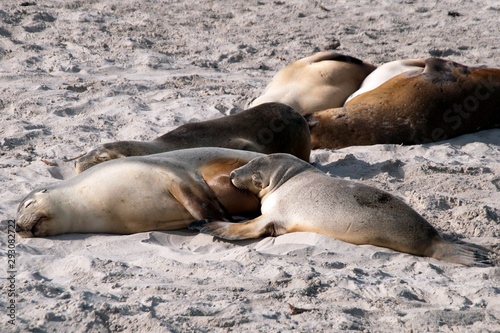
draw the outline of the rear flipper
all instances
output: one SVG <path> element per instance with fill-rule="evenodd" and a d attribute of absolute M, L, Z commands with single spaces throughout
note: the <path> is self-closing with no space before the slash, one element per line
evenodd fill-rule
<path fill-rule="evenodd" d="M 483 250 L 477 249 L 467 246 L 456 244 L 449 242 L 443 240 L 435 249 L 434 253 L 430 256 L 433 258 L 449 262 L 461 264 L 468 266 L 474 266 L 485 267 L 493 265 L 489 258 L 489 254 Z"/>
<path fill-rule="evenodd" d="M 194 230 L 198 230 L 203 233 L 229 240 L 238 240 L 255 238 L 259 238 L 265 236 L 277 236 L 286 233 L 286 229 L 279 226 L 279 224 L 271 221 L 271 222 L 260 216 L 260 217 L 241 223 L 234 223 L 218 221 L 204 220 L 200 220 L 193 222 L 189 225 L 189 229 Z"/>

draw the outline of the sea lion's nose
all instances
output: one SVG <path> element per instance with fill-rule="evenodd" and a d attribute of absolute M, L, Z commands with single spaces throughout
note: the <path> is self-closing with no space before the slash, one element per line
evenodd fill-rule
<path fill-rule="evenodd" d="M 15 226 L 15 230 L 16 232 L 20 232 L 24 231 L 19 225 L 16 221 Z"/>
<path fill-rule="evenodd" d="M 236 175 L 235 171 L 232 171 L 230 174 L 230 179 L 234 179 L 234 178 Z"/>

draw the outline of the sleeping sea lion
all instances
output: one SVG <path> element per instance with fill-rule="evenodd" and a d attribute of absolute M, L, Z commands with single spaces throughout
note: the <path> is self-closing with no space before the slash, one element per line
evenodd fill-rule
<path fill-rule="evenodd" d="M 92 150 L 75 162 L 76 171 L 80 173 L 95 165 L 108 160 L 130 156 L 141 156 L 182 149 L 201 147 L 218 147 L 253 151 L 266 154 L 278 152 L 290 153 L 308 162 L 310 153 L 310 135 L 307 123 L 300 114 L 287 105 L 276 103 L 267 103 L 235 114 L 211 120 L 185 124 L 151 141 L 144 142 L 136 141 L 121 141 L 104 144 Z"/>
<path fill-rule="evenodd" d="M 129 157 L 110 161 L 100 164 L 73 178 L 35 190 L 26 196 L 19 206 L 17 216 L 18 230 L 25 236 L 48 236 L 66 233 L 113 233 L 126 234 L 154 230 L 171 230 L 187 227 L 190 222 L 207 217 L 230 220 L 232 215 L 250 214 L 259 210 L 260 203 L 254 194 L 238 189 L 231 184 L 229 175 L 232 170 L 243 165 L 252 159 L 263 155 L 255 152 L 217 148 L 194 148 L 146 156 Z"/>
<path fill-rule="evenodd" d="M 250 105 L 254 106 L 269 102 L 280 102 L 290 106 L 303 115 L 318 111 L 336 107 L 342 107 L 347 97 L 357 90 L 363 81 L 376 67 L 359 59 L 330 51 L 316 53 L 308 57 L 295 61 L 278 72 L 266 88 L 262 95 L 254 100 Z"/>
<path fill-rule="evenodd" d="M 437 58 L 430 58 L 425 61 L 425 68 L 406 72 L 392 78 L 374 89 L 358 95 L 346 103 L 344 107 L 320 111 L 306 117 L 310 126 L 312 148 L 340 148 L 357 145 L 388 144 L 419 144 L 440 141 L 476 131 L 500 127 L 500 69 L 468 67 L 454 62 Z"/>
<path fill-rule="evenodd" d="M 359 89 L 349 96 L 346 100 L 344 104 L 350 101 L 351 99 L 360 94 L 374 89 L 391 78 L 400 74 L 413 70 L 419 70 L 425 67 L 425 59 L 406 59 L 404 60 L 399 60 L 386 63 L 379 66 L 364 79 Z"/>
<path fill-rule="evenodd" d="M 230 177 L 236 187 L 250 191 L 260 198 L 262 215 L 244 223 L 204 220 L 194 222 L 188 227 L 225 239 L 236 240 L 269 236 L 276 236 L 292 232 L 316 232 L 353 244 L 368 244 L 390 248 L 399 251 L 421 256 L 427 256 L 446 261 L 468 265 L 479 265 L 486 264 L 484 256 L 471 248 L 446 241 L 440 236 L 437 230 L 415 211 L 401 200 L 382 190 L 356 182 L 328 176 L 311 165 L 288 154 L 274 154 L 260 157 L 231 172 Z"/>

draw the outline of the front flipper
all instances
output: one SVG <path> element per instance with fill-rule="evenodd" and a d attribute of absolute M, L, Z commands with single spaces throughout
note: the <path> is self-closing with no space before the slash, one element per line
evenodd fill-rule
<path fill-rule="evenodd" d="M 196 219 L 218 219 L 227 221 L 232 220 L 230 216 L 216 197 L 214 192 L 207 186 L 187 186 L 180 183 L 170 185 L 170 192 L 178 202 L 182 204 L 191 215 Z"/>
<path fill-rule="evenodd" d="M 267 236 L 276 236 L 284 234 L 287 232 L 286 228 L 282 227 L 279 222 L 270 221 L 262 216 L 261 216 L 243 223 L 233 223 L 206 219 L 193 222 L 189 225 L 189 229 L 195 230 L 221 238 L 231 240 L 238 240 L 256 238 Z"/>

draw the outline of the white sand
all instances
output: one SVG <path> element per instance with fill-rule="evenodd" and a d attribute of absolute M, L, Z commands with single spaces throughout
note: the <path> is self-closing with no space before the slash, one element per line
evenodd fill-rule
<path fill-rule="evenodd" d="M 376 64 L 399 59 L 441 56 L 469 65 L 499 67 L 500 1 L 359 1 L 200 1 L 32 1 L 35 5 L 21 6 L 21 1 L 3 0 L 0 9 L 0 195 L 1 243 L 0 331 L 69 332 L 144 331 L 185 332 L 332 332 L 342 330 L 377 332 L 401 331 L 500 332 L 500 267 L 495 267 L 469 268 L 371 246 L 355 246 L 313 233 L 300 233 L 242 242 L 227 242 L 186 230 L 128 235 L 70 235 L 17 241 L 15 285 L 16 327 L 8 323 L 7 308 L 12 298 L 8 296 L 7 220 L 15 218 L 18 203 L 30 190 L 74 176 L 72 164 L 64 161 L 105 142 L 128 139 L 149 140 L 187 122 L 209 119 L 240 111 L 263 90 L 275 72 L 292 61 L 340 42 L 338 50 Z M 473 243 L 500 251 L 500 130 L 490 130 L 440 143 L 415 146 L 383 145 L 314 151 L 312 161 L 327 173 L 381 187 L 402 198 L 435 225 L 448 239 Z M 311 311 L 292 315 L 288 304 Z M 456 12 L 462 15 L 453 18 L 447 12 Z"/>

